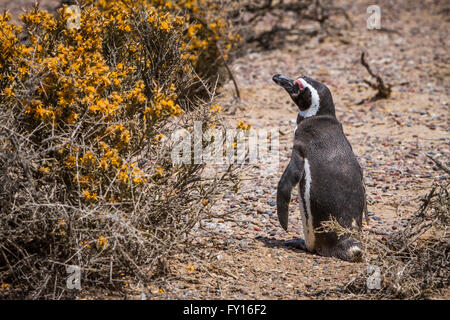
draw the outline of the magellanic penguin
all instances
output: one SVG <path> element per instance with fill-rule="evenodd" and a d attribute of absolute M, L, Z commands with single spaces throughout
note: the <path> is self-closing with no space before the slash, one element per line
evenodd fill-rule
<path fill-rule="evenodd" d="M 362 227 L 362 218 L 363 212 L 367 213 L 363 173 L 350 144 L 344 134 L 342 126 L 335 116 L 335 109 L 331 93 L 327 86 L 317 81 L 307 77 L 301 77 L 296 80 L 278 74 L 273 77 L 273 81 L 285 89 L 299 108 L 297 120 L 297 125 L 294 135 L 294 144 L 290 161 L 278 184 L 277 191 L 277 211 L 279 220 L 282 227 L 287 231 L 288 223 L 289 205 L 292 189 L 299 183 L 300 206 L 306 247 L 309 251 L 325 256 L 332 256 L 349 261 L 360 261 L 362 257 L 361 245 L 358 241 L 347 236 L 338 237 L 334 232 L 319 232 L 322 221 L 327 221 L 332 217 L 336 219 L 342 227 L 360 231 Z"/>

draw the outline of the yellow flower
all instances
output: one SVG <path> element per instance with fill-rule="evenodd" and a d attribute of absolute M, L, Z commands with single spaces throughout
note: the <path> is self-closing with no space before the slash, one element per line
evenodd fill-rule
<path fill-rule="evenodd" d="M 2 283 L 1 285 L 1 289 L 3 289 L 4 290 L 9 288 L 10 286 L 10 284 L 6 283 Z"/>
<path fill-rule="evenodd" d="M 112 203 L 117 203 L 117 199 L 113 197 L 109 197 L 107 200 Z"/>
<path fill-rule="evenodd" d="M 184 19 L 182 16 L 177 16 L 175 19 L 176 24 L 181 25 L 183 25 L 185 20 Z"/>
<path fill-rule="evenodd" d="M 92 86 L 87 86 L 85 89 L 85 90 L 88 94 L 91 93 L 95 93 L 95 88 Z"/>
<path fill-rule="evenodd" d="M 84 189 L 83 190 L 82 194 L 85 199 L 88 200 L 93 200 L 98 201 L 98 198 L 96 193 L 95 192 L 91 193 L 88 190 Z"/>
<path fill-rule="evenodd" d="M 122 168 L 119 173 L 118 177 L 119 181 L 125 184 L 128 182 L 129 177 L 126 166 L 125 165 L 125 169 L 124 166 L 122 166 Z"/>
<path fill-rule="evenodd" d="M 148 180 L 144 177 L 144 173 L 136 166 L 136 163 L 133 163 L 132 165 L 133 169 L 132 170 L 133 182 L 137 184 L 143 183 L 144 182 Z"/>
<path fill-rule="evenodd" d="M 65 163 L 66 166 L 70 168 L 71 167 L 75 166 L 76 162 L 76 158 L 74 156 L 70 155 L 67 157 L 67 161 Z"/>
<path fill-rule="evenodd" d="M 86 247 L 84 248 L 89 248 L 87 249 L 91 248 L 90 244 L 86 241 L 87 242 L 80 241 L 80 245 Z"/>
<path fill-rule="evenodd" d="M 185 269 L 189 272 L 191 272 L 195 271 L 195 268 L 193 266 L 189 266 Z"/>
<path fill-rule="evenodd" d="M 156 170 L 155 169 L 157 175 L 162 176 L 163 176 L 163 168 L 159 167 L 157 167 Z"/>
<path fill-rule="evenodd" d="M 25 67 L 21 67 L 17 70 L 19 70 L 21 76 L 25 76 L 28 72 L 28 69 Z"/>
<path fill-rule="evenodd" d="M 107 240 L 104 236 L 100 236 L 97 240 L 97 247 L 103 250 L 107 245 Z"/>
<path fill-rule="evenodd" d="M 161 31 L 162 30 L 169 31 L 169 26 L 167 22 L 165 21 L 163 21 L 160 26 Z"/>
<path fill-rule="evenodd" d="M 96 159 L 92 152 L 91 151 L 87 151 L 83 157 L 81 159 L 82 164 L 85 165 L 94 163 Z"/>
<path fill-rule="evenodd" d="M 250 124 L 246 124 L 246 123 L 242 121 L 238 121 L 237 127 L 243 130 L 248 130 L 252 127 L 251 126 Z"/>
<path fill-rule="evenodd" d="M 128 144 L 130 140 L 130 134 L 129 130 L 124 130 L 121 134 L 120 138 L 122 142 L 125 142 L 123 143 Z"/>
<path fill-rule="evenodd" d="M 100 161 L 99 165 L 101 169 L 105 171 L 107 170 L 109 166 L 108 162 L 106 158 L 104 158 Z"/>
<path fill-rule="evenodd" d="M 41 167 L 39 168 L 39 172 L 41 172 L 43 174 L 48 174 L 50 173 L 50 169 L 47 167 Z"/>
<path fill-rule="evenodd" d="M 4 94 L 8 97 L 16 96 L 15 95 L 15 94 L 11 88 L 8 88 L 4 89 Z"/>
<path fill-rule="evenodd" d="M 214 105 L 210 107 L 210 111 L 213 112 L 214 112 L 218 113 L 222 111 L 222 106 L 218 105 Z"/>
<path fill-rule="evenodd" d="M 78 118 L 79 116 L 79 114 L 74 112 L 73 111 L 67 119 L 67 122 L 70 124 L 74 124 Z"/>
<path fill-rule="evenodd" d="M 193 37 L 195 35 L 197 28 L 194 26 L 190 26 L 188 29 L 188 33 L 189 37 Z"/>

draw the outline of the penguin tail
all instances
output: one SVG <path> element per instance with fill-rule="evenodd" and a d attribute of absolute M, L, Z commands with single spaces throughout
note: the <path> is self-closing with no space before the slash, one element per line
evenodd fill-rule
<path fill-rule="evenodd" d="M 347 238 L 340 240 L 337 245 L 336 248 L 335 256 L 343 260 L 353 262 L 361 262 L 363 256 L 361 243 L 358 241 L 352 238 Z"/>

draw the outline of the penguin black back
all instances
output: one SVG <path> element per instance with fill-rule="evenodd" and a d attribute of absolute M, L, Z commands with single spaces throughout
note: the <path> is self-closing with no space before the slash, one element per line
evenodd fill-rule
<path fill-rule="evenodd" d="M 334 105 L 331 93 L 327 86 L 306 76 L 294 80 L 279 74 L 273 77 L 274 81 L 285 89 L 299 108 L 291 160 L 278 183 L 277 196 L 277 212 L 281 224 L 285 230 L 288 224 L 288 209 L 292 189 L 299 183 L 300 207 L 307 249 L 326 256 L 335 256 L 345 260 L 354 261 L 361 258 L 361 250 L 360 245 L 356 240 L 346 237 L 338 238 L 335 233 L 320 233 L 315 230 L 320 227 L 322 222 L 334 217 L 343 227 L 361 230 L 362 224 L 362 215 L 365 208 L 365 193 L 361 168 L 343 131 L 342 126 L 336 118 Z"/>

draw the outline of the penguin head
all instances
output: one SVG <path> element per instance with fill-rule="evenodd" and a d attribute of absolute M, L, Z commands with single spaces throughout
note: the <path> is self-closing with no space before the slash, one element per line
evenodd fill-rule
<path fill-rule="evenodd" d="M 298 107 L 300 116 L 305 118 L 317 115 L 324 115 L 326 114 L 335 116 L 335 111 L 332 96 L 330 91 L 326 85 L 308 77 L 304 76 L 300 77 L 296 80 L 290 78 L 280 74 L 276 74 L 272 78 L 274 82 L 284 88 L 289 94 L 294 102 Z"/>

